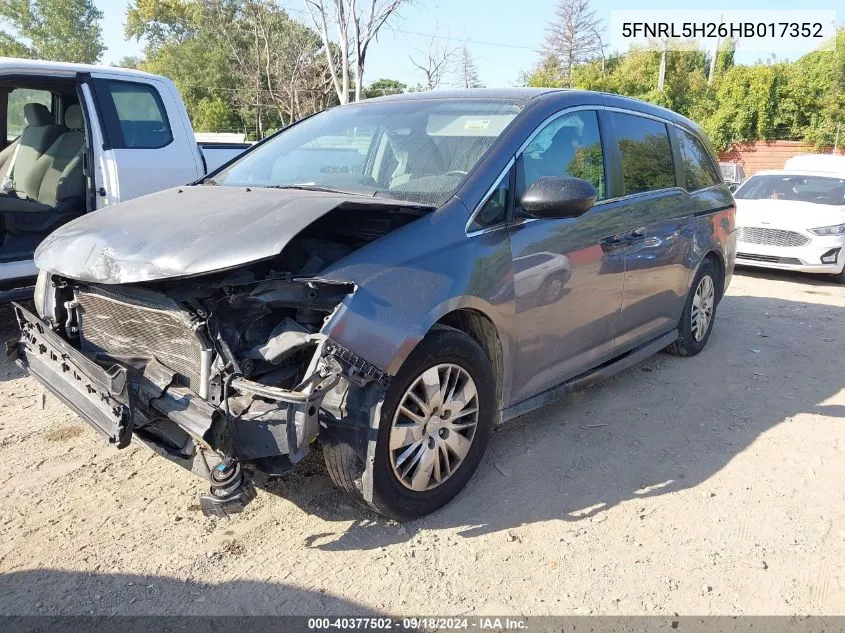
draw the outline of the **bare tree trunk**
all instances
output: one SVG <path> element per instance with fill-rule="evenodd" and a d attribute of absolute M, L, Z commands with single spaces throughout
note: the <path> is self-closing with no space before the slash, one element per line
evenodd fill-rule
<path fill-rule="evenodd" d="M 362 94 L 366 56 L 369 46 L 385 23 L 396 13 L 403 4 L 412 2 L 414 0 L 371 0 L 368 9 L 362 9 L 357 5 L 358 0 L 303 0 L 322 39 L 332 80 L 341 103 L 347 103 L 349 99 L 352 56 L 355 56 L 355 99 L 360 100 Z M 332 55 L 332 43 L 328 37 L 328 22 L 334 23 L 337 29 L 337 37 L 341 55 L 339 72 Z M 367 0 L 359 0 L 365 4 Z"/>

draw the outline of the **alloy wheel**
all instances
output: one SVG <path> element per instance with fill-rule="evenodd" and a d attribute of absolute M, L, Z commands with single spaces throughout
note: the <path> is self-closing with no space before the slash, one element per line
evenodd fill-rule
<path fill-rule="evenodd" d="M 700 342 L 706 334 L 712 320 L 715 302 L 715 290 L 713 280 L 709 275 L 705 275 L 701 279 L 694 293 L 691 314 L 691 332 L 696 342 Z"/>
<path fill-rule="evenodd" d="M 424 371 L 411 385 L 402 397 L 393 419 L 389 436 L 390 463 L 396 478 L 408 489 L 421 492 L 436 488 L 449 478 L 462 464 L 474 440 L 478 423 L 478 397 L 475 383 L 467 371 L 455 364 L 439 364 Z"/>

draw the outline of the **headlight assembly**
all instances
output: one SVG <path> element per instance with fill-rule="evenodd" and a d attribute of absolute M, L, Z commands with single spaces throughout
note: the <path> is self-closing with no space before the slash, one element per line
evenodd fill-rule
<path fill-rule="evenodd" d="M 845 223 L 841 224 L 823 227 L 809 229 L 809 233 L 810 232 L 816 235 L 823 236 L 832 236 L 841 235 L 845 234 Z"/>

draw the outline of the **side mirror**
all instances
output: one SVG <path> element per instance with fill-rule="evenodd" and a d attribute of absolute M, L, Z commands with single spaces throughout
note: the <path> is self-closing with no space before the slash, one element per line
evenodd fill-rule
<path fill-rule="evenodd" d="M 588 182 L 580 178 L 568 177 L 542 177 L 531 184 L 521 198 L 520 205 L 525 211 L 539 218 L 570 218 L 580 216 L 592 207 L 596 201 L 597 193 L 594 187 Z"/>

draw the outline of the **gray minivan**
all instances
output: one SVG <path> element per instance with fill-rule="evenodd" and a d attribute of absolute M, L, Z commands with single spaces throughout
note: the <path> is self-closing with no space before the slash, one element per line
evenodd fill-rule
<path fill-rule="evenodd" d="M 329 109 L 285 129 L 198 183 L 146 196 L 75 220 L 47 237 L 35 254 L 40 273 L 35 296 L 37 316 L 16 305 L 22 337 L 11 347 L 19 362 L 119 449 L 136 440 L 209 480 L 212 489 L 200 499 L 205 513 L 221 515 L 241 510 L 263 481 L 288 472 L 318 440 L 334 483 L 380 513 L 399 519 L 417 518 L 449 502 L 469 480 L 481 459 L 493 427 L 664 349 L 682 356 L 696 355 L 706 345 L 720 300 L 732 276 L 735 254 L 734 202 L 704 135 L 694 123 L 665 109 L 613 95 L 569 90 L 516 89 L 421 93 L 386 97 Z"/>

